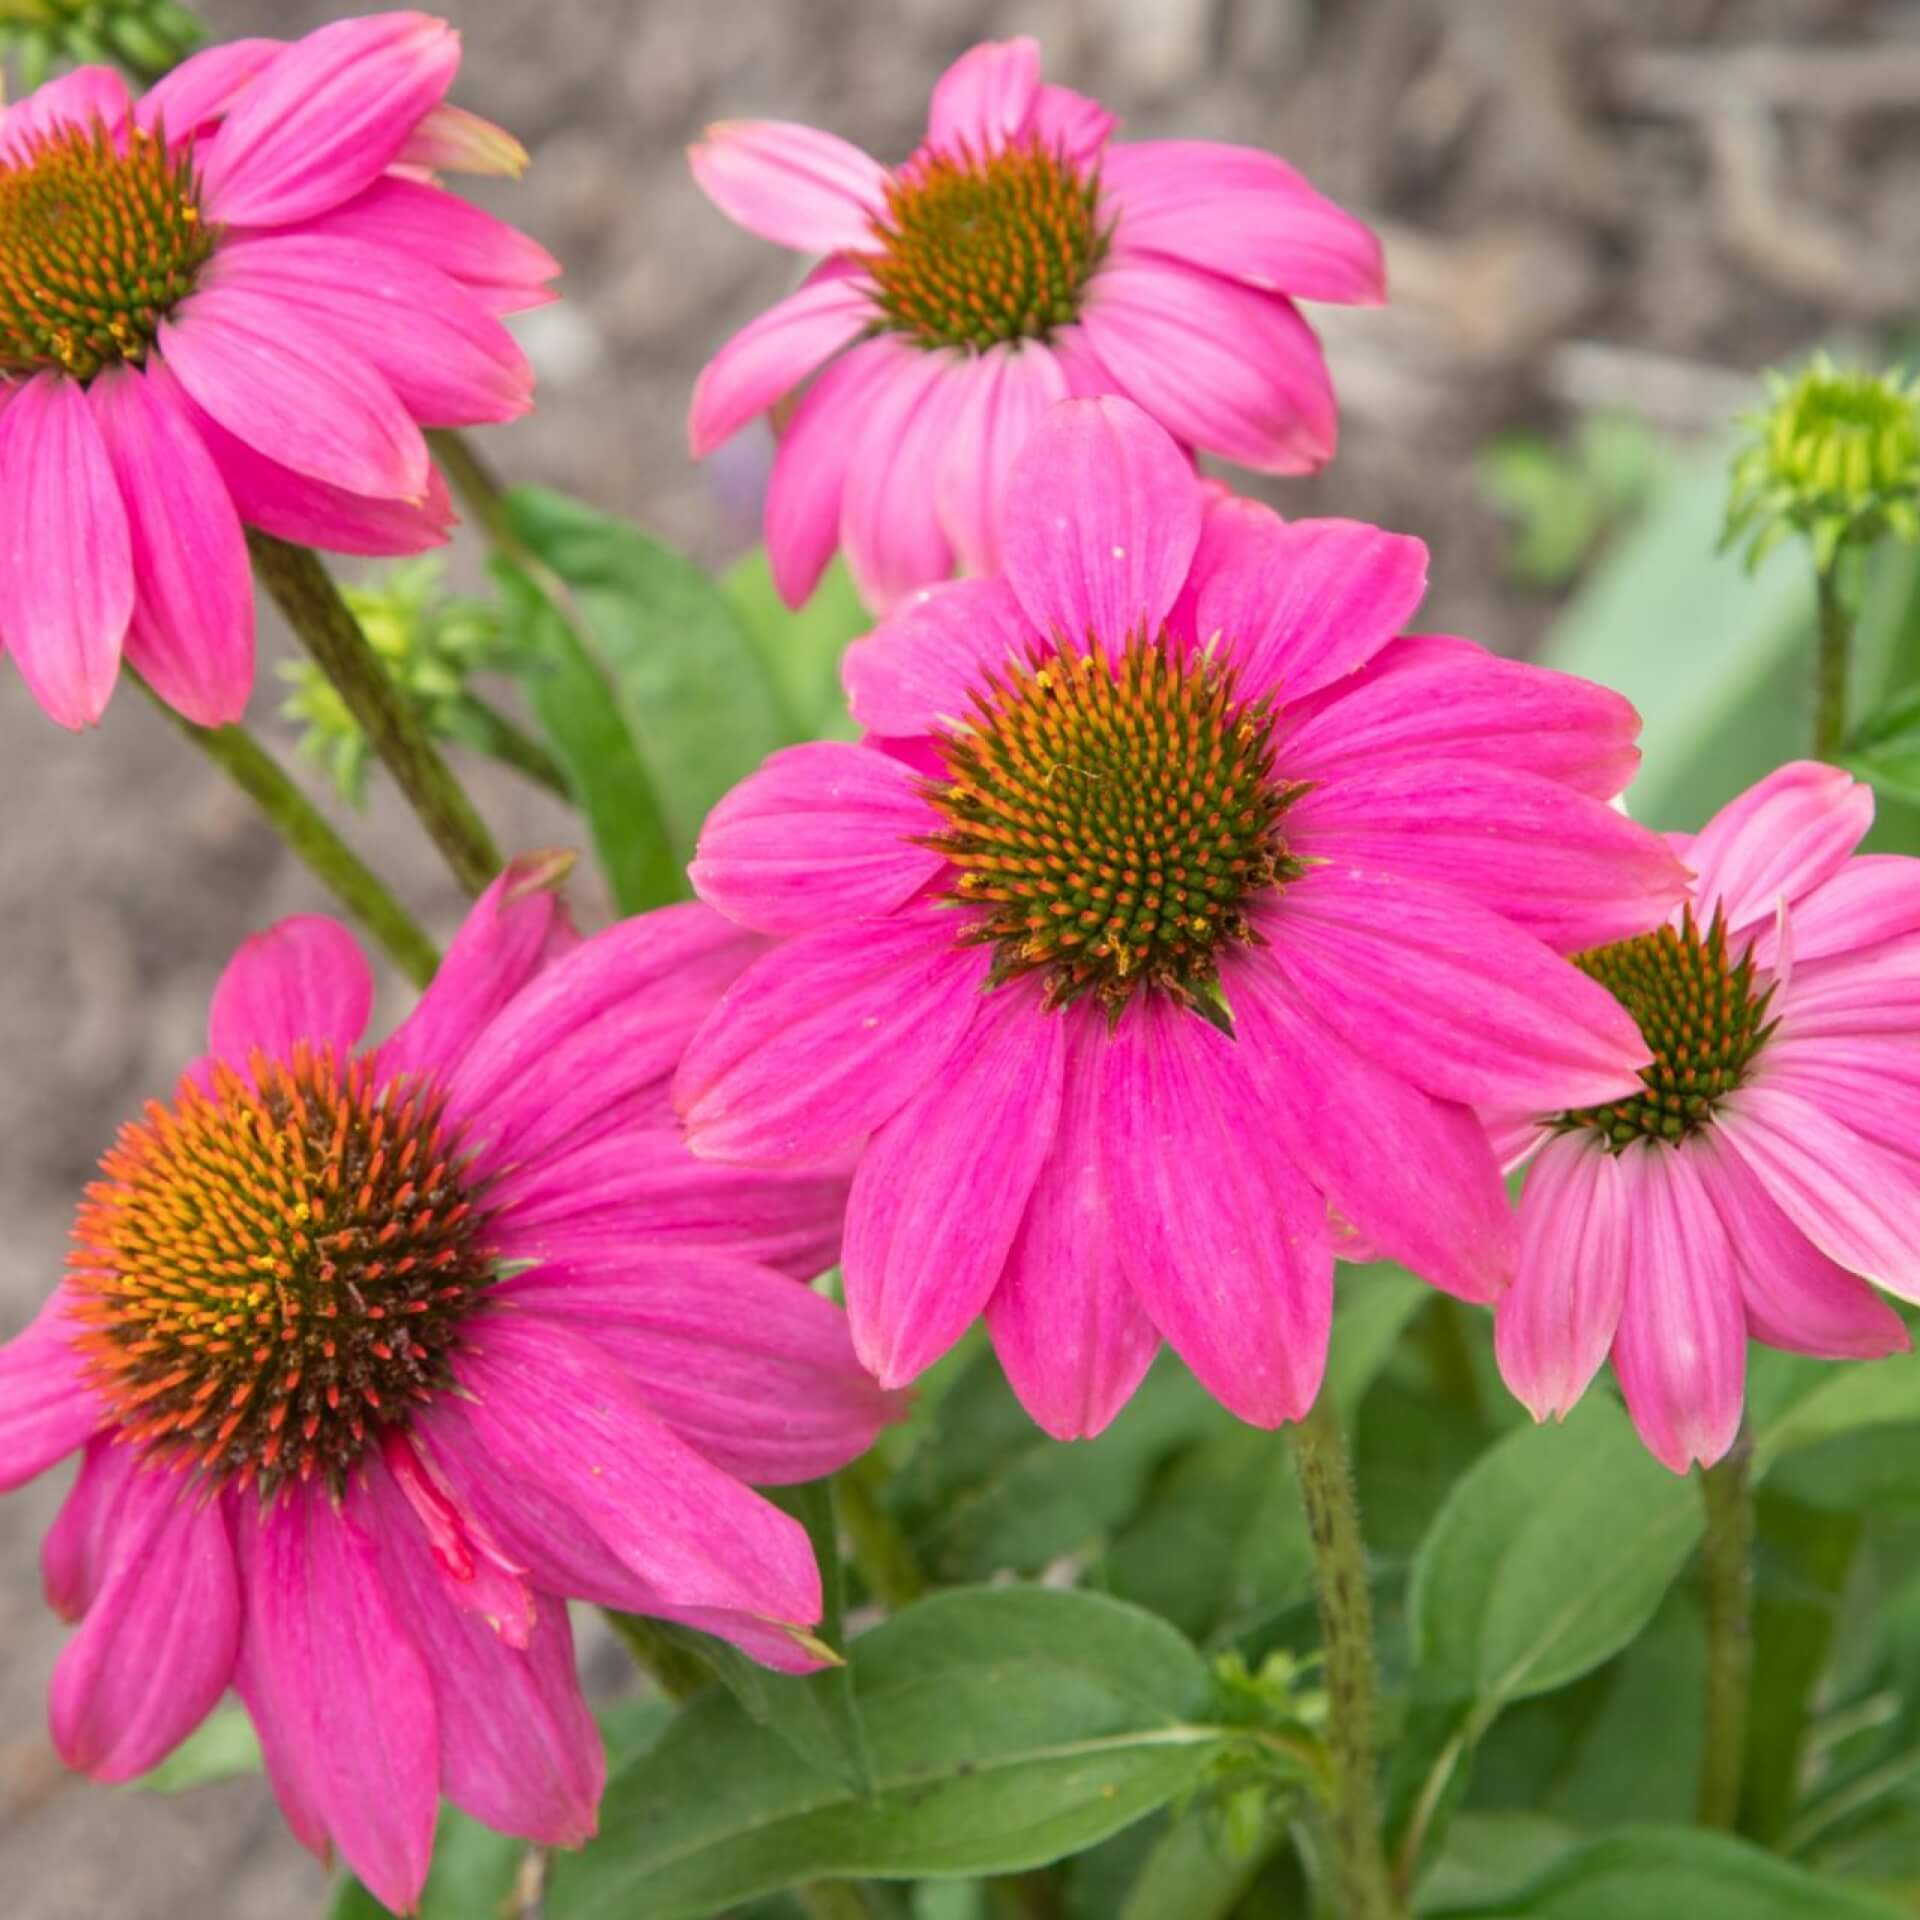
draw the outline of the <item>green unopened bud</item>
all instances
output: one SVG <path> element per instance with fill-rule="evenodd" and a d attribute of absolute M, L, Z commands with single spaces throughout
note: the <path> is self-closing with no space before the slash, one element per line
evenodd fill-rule
<path fill-rule="evenodd" d="M 1890 536 L 1907 542 L 1920 538 L 1920 383 L 1897 372 L 1876 375 L 1836 370 L 1822 354 L 1796 379 L 1767 375 L 1773 406 L 1744 420 L 1753 436 L 1734 461 L 1723 545 L 1744 544 L 1750 570 L 1786 537 L 1797 532 L 1809 541 L 1817 568 L 1828 572 L 1844 547 Z"/>

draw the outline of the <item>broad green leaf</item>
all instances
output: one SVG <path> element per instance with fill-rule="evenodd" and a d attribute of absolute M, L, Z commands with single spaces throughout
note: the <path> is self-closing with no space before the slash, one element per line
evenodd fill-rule
<path fill-rule="evenodd" d="M 685 891 L 681 867 L 666 836 L 655 791 L 614 702 L 606 677 L 586 652 L 569 623 L 524 571 L 499 556 L 491 564 L 501 592 L 503 624 L 524 661 L 520 671 L 528 702 L 566 774 L 593 838 L 596 854 L 620 913 L 635 913 L 680 897 Z"/>
<path fill-rule="evenodd" d="M 1880 791 L 1920 803 L 1920 688 L 1905 687 L 1856 728 L 1841 762 Z"/>
<path fill-rule="evenodd" d="M 245 1709 L 237 1705 L 218 1708 L 166 1760 L 133 1783 L 144 1791 L 174 1793 L 259 1772 L 262 1764 L 261 1751 L 252 1721 Z"/>
<path fill-rule="evenodd" d="M 495 1832 L 450 1807 L 443 1811 L 436 1834 L 432 1868 L 417 1911 L 418 1920 L 479 1920 L 512 1912 L 530 1850 L 525 1840 Z M 329 1920 L 388 1920 L 389 1910 L 351 1875 L 343 1881 L 329 1911 Z"/>
<path fill-rule="evenodd" d="M 1507 1702 L 1563 1685 L 1615 1654 L 1644 1626 L 1687 1559 L 1702 1529 L 1702 1507 L 1696 1487 L 1660 1467 L 1645 1451 L 1620 1407 L 1591 1393 L 1562 1426 L 1520 1429 L 1494 1446 L 1459 1483 L 1437 1515 L 1415 1561 L 1409 1597 L 1415 1660 L 1421 1685 L 1434 1696 L 1473 1700 L 1483 1721 Z"/>
<path fill-rule="evenodd" d="M 1577 1832 L 1564 1821 L 1533 1813 L 1460 1813 L 1450 1825 L 1444 1850 L 1424 1875 L 1417 1892 L 1416 1911 L 1424 1914 L 1469 1902 L 1501 1898 L 1537 1876 L 1577 1841 Z"/>
<path fill-rule="evenodd" d="M 951 1591 L 898 1614 L 856 1643 L 852 1671 L 873 1769 L 874 1793 L 863 1800 L 718 1695 L 694 1704 L 650 1753 L 615 1779 L 602 1812 L 602 1838 L 580 1854 L 555 1860 L 547 1910 L 551 1920 L 694 1920 L 761 1893 L 823 1877 L 904 1878 L 1020 1872 L 1091 1845 L 1188 1789 L 1232 1746 L 1231 1731 L 1198 1722 L 1209 1694 L 1206 1667 L 1185 1640 L 1149 1615 L 1096 1595 L 1035 1587 Z"/>
<path fill-rule="evenodd" d="M 1908 1352 L 1876 1361 L 1839 1367 L 1784 1358 L 1773 1363 L 1776 1370 L 1791 1369 L 1791 1384 L 1805 1390 L 1782 1396 L 1766 1418 L 1757 1420 L 1753 1464 L 1755 1477 L 1766 1475 L 1787 1453 L 1866 1427 L 1920 1422 L 1920 1352 Z"/>
<path fill-rule="evenodd" d="M 858 730 L 848 713 L 841 682 L 841 659 L 848 644 L 871 629 L 875 621 L 860 601 L 843 558 L 836 558 L 803 608 L 789 609 L 777 594 L 764 548 L 757 548 L 724 574 L 720 583 L 796 720 L 800 738 L 855 738 Z"/>
<path fill-rule="evenodd" d="M 1434 1920 L 1669 1920 L 1827 1920 L 1893 1920 L 1899 1910 L 1870 1895 L 1779 1860 L 1728 1837 L 1677 1827 L 1624 1827 L 1566 1853 L 1518 1891 L 1494 1900 L 1476 1899 L 1426 1910 Z"/>
<path fill-rule="evenodd" d="M 1150 1851 L 1118 1914 L 1118 1920 L 1226 1920 L 1285 1832 L 1280 1826 L 1263 1826 L 1238 1847 L 1219 1808 L 1202 1804 L 1173 1820 Z"/>
<path fill-rule="evenodd" d="M 695 565 L 626 522 L 559 494 L 539 489 L 518 489 L 507 501 L 514 532 L 566 586 L 614 690 L 615 704 L 658 796 L 668 838 L 681 864 L 691 858 L 701 823 L 718 799 L 771 752 L 795 738 L 797 727 L 727 595 Z"/>

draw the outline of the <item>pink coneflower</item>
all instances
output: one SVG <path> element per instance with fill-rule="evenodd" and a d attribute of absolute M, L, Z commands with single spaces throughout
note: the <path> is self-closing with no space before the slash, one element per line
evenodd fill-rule
<path fill-rule="evenodd" d="M 152 1768 L 233 1685 L 254 1717 L 275 1791 L 298 1838 L 323 1855 L 332 1842 L 388 1906 L 410 1909 L 427 1873 L 440 1793 L 488 1824 L 551 1845 L 577 1845 L 593 1832 L 604 1757 L 575 1679 L 565 1596 L 697 1625 L 779 1668 L 817 1666 L 820 1583 L 803 1529 L 744 1485 L 811 1479 L 864 1450 L 891 1405 L 856 1364 L 839 1310 L 795 1279 L 832 1260 L 844 1183 L 835 1177 L 746 1177 L 693 1163 L 674 1132 L 664 1082 L 699 1016 L 759 945 L 704 907 L 672 907 L 578 944 L 548 887 L 566 863 L 539 857 L 514 866 L 483 897 L 416 1011 L 384 1044 L 360 1052 L 372 981 L 352 937 L 324 918 L 289 919 L 240 949 L 213 998 L 210 1054 L 121 1134 L 80 1212 L 70 1272 L 33 1325 L 0 1352 L 0 1489 L 9 1490 L 82 1448 L 81 1474 L 43 1549 L 49 1600 L 80 1624 L 53 1677 L 52 1732 L 67 1763 L 114 1782 Z"/>
<path fill-rule="evenodd" d="M 303 544 L 359 554 L 408 553 L 443 542 L 452 512 L 419 429 L 512 419 L 530 404 L 532 373 L 497 315 L 541 303 L 556 264 L 530 240 L 432 184 L 434 167 L 508 168 L 525 157 L 500 130 L 442 103 L 459 60 L 458 35 L 427 15 L 398 13 L 330 25 L 293 44 L 241 41 L 190 58 L 135 105 L 111 69 L 82 68 L 0 111 L 0 637 L 44 711 L 70 728 L 98 721 L 125 657 L 188 719 L 214 726 L 240 718 L 253 681 L 253 605 L 242 523 Z"/>
<path fill-rule="evenodd" d="M 1523 1195 L 1518 1270 L 1496 1320 L 1498 1359 L 1510 1387 L 1538 1418 L 1566 1414 L 1610 1352 L 1627 1406 L 1648 1449 L 1677 1473 L 1724 1456 L 1741 1424 L 1747 1337 L 1790 1351 L 1834 1359 L 1878 1357 L 1908 1347 L 1904 1324 L 1867 1282 L 1920 1299 L 1920 862 L 1887 856 L 1849 857 L 1873 818 L 1871 790 L 1835 768 L 1804 761 L 1781 768 L 1721 810 L 1692 841 L 1675 840 L 1694 877 L 1688 898 L 1663 928 L 1581 954 L 1576 962 L 1633 1016 L 1653 1057 L 1632 1097 L 1494 1126 L 1531 1165 Z"/>
<path fill-rule="evenodd" d="M 954 571 L 998 572 L 1006 480 L 1024 439 L 1047 406 L 1068 395 L 1127 395 L 1185 444 L 1267 473 L 1311 472 L 1334 453 L 1337 409 L 1320 348 L 1293 297 L 1361 305 L 1385 298 L 1376 237 L 1269 153 L 1197 140 L 1109 145 L 1117 120 L 1094 101 L 1041 80 L 1038 44 L 1026 38 L 975 46 L 937 84 L 922 148 L 893 171 L 831 134 L 783 122 L 718 124 L 690 153 L 695 178 L 720 209 L 752 233 L 825 260 L 805 286 L 734 337 L 701 374 L 689 423 L 693 453 L 700 458 L 828 362 L 783 436 L 766 506 L 766 538 L 776 584 L 793 605 L 805 599 L 837 546 L 844 546 L 861 592 L 877 610 Z"/>
<path fill-rule="evenodd" d="M 1296 1416 L 1312 1402 L 1325 1360 L 1334 1243 L 1327 1218 L 1453 1292 L 1490 1300 L 1510 1269 L 1510 1218 L 1491 1147 L 1469 1108 L 1502 1088 L 1557 1088 L 1548 1105 L 1588 1104 L 1629 1091 L 1648 1052 L 1622 1007 L 1555 953 L 1656 925 L 1684 884 L 1665 845 L 1606 805 L 1635 767 L 1637 716 L 1613 693 L 1448 639 L 1394 639 L 1425 590 L 1421 543 L 1347 521 L 1285 523 L 1263 507 L 1206 496 L 1172 439 L 1126 400 L 1061 402 L 1030 440 L 1009 487 L 1005 580 L 955 582 L 920 593 L 848 654 L 847 685 L 870 742 L 788 749 L 722 801 L 707 825 L 692 875 L 707 901 L 782 943 L 733 985 L 692 1043 L 675 1085 L 695 1153 L 748 1164 L 803 1165 L 860 1143 L 843 1258 L 849 1313 L 861 1357 L 889 1385 L 915 1377 L 983 1311 L 1010 1379 L 1037 1421 L 1062 1438 L 1098 1431 L 1128 1397 L 1163 1335 L 1226 1406 L 1261 1425 Z"/>

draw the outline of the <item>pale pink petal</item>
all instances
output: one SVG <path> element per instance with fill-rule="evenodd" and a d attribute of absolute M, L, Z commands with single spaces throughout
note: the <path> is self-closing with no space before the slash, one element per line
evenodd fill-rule
<path fill-rule="evenodd" d="M 1868 855 L 1851 857 L 1832 876 L 1797 896 L 1792 903 L 1792 941 L 1796 966 L 1848 956 L 1881 943 L 1920 934 L 1920 862 L 1903 855 Z M 1773 922 L 1764 920 L 1755 929 L 1755 958 L 1760 967 L 1772 967 L 1777 939 Z"/>
<path fill-rule="evenodd" d="M 931 102 L 927 143 L 933 148 L 978 157 L 997 151 L 1025 132 L 1040 88 L 1041 55 L 1038 41 L 1025 35 L 1004 41 L 979 43 L 957 59 L 936 82 Z"/>
<path fill-rule="evenodd" d="M 209 217 L 228 227 L 284 226 L 327 211 L 365 189 L 398 157 L 417 124 L 445 96 L 459 62 L 459 37 L 446 23 L 417 12 L 399 11 L 325 25 L 285 49 L 233 98 L 219 131 L 197 151 L 203 203 Z"/>
<path fill-rule="evenodd" d="M 1122 255 L 1141 250 L 1162 254 L 1267 291 L 1345 304 L 1376 305 L 1385 300 L 1385 270 L 1379 239 L 1369 228 L 1319 193 L 1288 163 L 1264 151 L 1203 141 L 1179 140 L 1132 143 L 1108 152 L 1101 169 L 1103 209 L 1117 216 L 1115 247 Z"/>
<path fill-rule="evenodd" d="M 82 386 L 60 373 L 40 373 L 13 392 L 0 414 L 0 642 L 10 652 L 37 703 L 57 723 L 75 730 L 98 723 L 111 696 L 134 604 L 135 576 L 128 521 L 105 445 Z"/>
<path fill-rule="evenodd" d="M 1638 1071 L 1651 1057 L 1630 1015 L 1609 992 L 1507 920 L 1447 888 L 1355 868 L 1313 868 L 1256 917 L 1257 928 L 1270 942 L 1272 963 L 1314 1010 L 1362 1056 L 1445 1100 L 1473 1106 L 1528 1108 L 1541 1113 L 1594 1104 L 1639 1090 Z"/>
<path fill-rule="evenodd" d="M 1044 345 L 1029 342 L 998 346 L 968 358 L 954 373 L 960 394 L 940 462 L 936 488 L 937 517 L 963 572 L 994 575 L 1001 568 L 1001 528 L 1013 465 L 1034 428 L 1049 407 L 1067 396 L 1066 376 L 1054 354 Z"/>
<path fill-rule="evenodd" d="M 1624 697 L 1576 676 L 1494 656 L 1470 641 L 1425 636 L 1389 642 L 1362 673 L 1335 685 L 1284 718 L 1276 740 L 1289 776 L 1311 780 L 1392 760 L 1419 762 L 1460 759 L 1489 762 L 1556 780 L 1605 800 L 1624 789 L 1638 767 L 1639 715 Z"/>
<path fill-rule="evenodd" d="M 500 1301 L 572 1328 L 631 1379 L 648 1409 L 720 1468 L 754 1485 L 790 1484 L 831 1474 L 868 1449 L 879 1429 L 905 1411 L 901 1401 L 882 1390 L 856 1360 L 844 1313 L 825 1299 L 773 1270 L 729 1258 L 635 1246 L 627 1253 L 536 1269 L 503 1283 Z"/>
<path fill-rule="evenodd" d="M 180 149 L 223 117 L 242 90 L 284 51 L 287 43 L 276 39 L 250 38 L 210 45 L 173 68 L 144 93 L 133 109 L 135 123 L 146 132 L 164 132 L 170 148 Z"/>
<path fill-rule="evenodd" d="M 1532 1162 L 1520 1203 L 1518 1256 L 1513 1285 L 1497 1305 L 1494 1347 L 1505 1384 L 1539 1421 L 1564 1418 L 1584 1392 L 1612 1348 L 1626 1291 L 1641 1173 L 1652 1149 L 1636 1146 L 1623 1155 L 1607 1152 L 1589 1132 L 1549 1135 Z"/>
<path fill-rule="evenodd" d="M 1190 467 L 1164 432 L 1128 400 L 1066 400 L 1051 409 L 1032 434 L 1015 465 L 1002 541 L 1008 582 L 1039 630 L 1076 645 L 1093 640 L 1116 652 L 1131 633 L 1155 634 L 1180 591 L 1198 542 L 1203 502 Z"/>
<path fill-rule="evenodd" d="M 1697 1158 L 1683 1148 L 1649 1145 L 1629 1150 L 1638 1155 L 1625 1295 L 1612 1354 L 1616 1373 L 1634 1424 L 1651 1452 L 1675 1473 L 1685 1473 L 1695 1460 L 1709 1467 L 1724 1455 L 1738 1434 L 1744 1399 L 1746 1325 L 1732 1243 L 1710 1200 Z"/>
<path fill-rule="evenodd" d="M 0 108 L 0 162 L 18 163 L 41 137 L 61 127 L 94 128 L 97 124 L 110 134 L 118 131 L 129 118 L 131 103 L 125 81 L 113 67 L 89 65 L 51 79 L 8 108 Z"/>
<path fill-rule="evenodd" d="M 1373 770 L 1349 770 L 1312 788 L 1285 815 L 1286 842 L 1294 854 L 1444 884 L 1510 919 L 1560 952 L 1579 952 L 1656 928 L 1687 895 L 1688 875 L 1659 838 L 1602 801 L 1531 773 L 1460 761 L 1427 764 L 1390 761 Z"/>
<path fill-rule="evenodd" d="M 1181 441 L 1266 473 L 1314 472 L 1334 455 L 1338 412 L 1319 341 L 1289 300 L 1173 263 L 1135 257 L 1103 263 L 1088 290 L 1080 322 L 1090 343 L 1114 376 L 1120 392 L 1133 399 Z"/>
<path fill-rule="evenodd" d="M 520 178 L 531 162 L 523 144 L 505 129 L 470 110 L 442 101 L 419 121 L 394 161 L 394 167 L 415 169 L 429 173 L 458 172 L 482 176 Z"/>
<path fill-rule="evenodd" d="M 1913 1177 L 1920 1180 L 1920 1036 L 1909 1028 L 1860 1034 L 1809 1030 L 1799 1017 L 1797 1000 L 1785 998 L 1786 1014 L 1748 1074 L 1749 1084 L 1778 1087 L 1802 1097 L 1839 1119 L 1850 1129 L 1886 1147 L 1913 1165 Z M 1777 994 L 1769 1011 L 1778 1011 L 1784 1002 Z"/>
<path fill-rule="evenodd" d="M 922 796 L 920 780 L 899 763 L 867 747 L 838 742 L 813 742 L 780 751 L 717 803 L 703 827 L 689 877 L 701 898 L 741 924 L 769 934 L 800 933 L 888 912 L 912 898 L 944 868 L 944 857 L 917 843 L 944 824 Z"/>
<path fill-rule="evenodd" d="M 1064 1024 L 1041 1009 L 1037 985 L 1027 981 L 995 990 L 935 1076 L 876 1130 L 855 1172 L 848 1208 L 843 1264 L 844 1290 L 854 1343 L 862 1361 L 888 1387 L 916 1378 L 968 1329 L 998 1284 L 1030 1193 L 1053 1140 L 1061 1100 Z"/>
<path fill-rule="evenodd" d="M 1356 1052 L 1289 991 L 1261 954 L 1233 957 L 1222 975 L 1247 1073 L 1263 1091 L 1286 1151 L 1377 1254 L 1397 1260 L 1431 1283 L 1465 1299 L 1488 1304 L 1498 1298 L 1514 1272 L 1514 1234 L 1500 1171 L 1482 1126 L 1468 1108 L 1437 1100 Z"/>
<path fill-rule="evenodd" d="M 255 627 L 252 579 L 240 520 L 224 481 L 188 415 L 170 371 L 156 356 L 144 373 L 128 365 L 106 370 L 90 385 L 88 397 L 126 512 L 136 590 L 126 656 L 167 703 L 199 726 L 217 727 L 241 720 L 253 685 Z"/>
<path fill-rule="evenodd" d="M 1358 670 L 1405 625 L 1427 591 L 1427 557 L 1425 543 L 1357 522 L 1336 520 L 1282 522 L 1275 516 L 1239 522 L 1240 537 L 1207 577 L 1201 576 L 1195 615 L 1197 639 L 1202 643 L 1219 634 L 1245 696 L 1271 695 L 1291 703 Z"/>
<path fill-rule="evenodd" d="M 1823 1049 L 1838 1041 L 1851 1053 L 1869 1039 L 1876 1048 L 1905 1039 L 1920 1028 L 1920 941 L 1896 936 L 1871 946 L 1799 965 L 1781 998 L 1783 1011 L 1791 1016 L 1782 1039 Z M 1770 960 L 1777 966 L 1779 958 L 1774 931 L 1769 925 L 1765 938 Z"/>
<path fill-rule="evenodd" d="M 233 1676 L 240 1637 L 240 1592 L 223 1508 L 192 1483 L 164 1471 L 137 1475 L 119 1503 L 102 1575 L 82 1624 L 57 1662 L 50 1697 L 50 1722 L 55 1745 L 66 1765 L 107 1783 L 131 1780 L 158 1764 L 216 1706 Z"/>
<path fill-rule="evenodd" d="M 74 1329 L 67 1315 L 68 1295 L 57 1290 L 23 1331 L 0 1347 L 0 1493 L 16 1490 L 86 1443 L 105 1418 L 106 1407 L 86 1381 L 82 1363 L 73 1346 Z"/>
<path fill-rule="evenodd" d="M 1696 874 L 1695 911 L 1703 925 L 1723 908 L 1730 930 L 1739 930 L 1771 917 L 1780 898 L 1791 903 L 1838 872 L 1873 822 L 1873 789 L 1836 767 L 1802 760 L 1781 767 L 1722 808 L 1694 838 L 1686 859 Z"/>
<path fill-rule="evenodd" d="M 225 264 L 240 249 L 221 256 L 204 272 L 199 288 L 158 328 L 158 349 L 195 403 L 254 451 L 309 478 L 364 496 L 420 503 L 427 495 L 431 465 L 419 429 L 384 378 L 334 332 L 322 309 L 299 307 L 250 287 Z"/>
<path fill-rule="evenodd" d="M 866 418 L 846 414 L 841 430 L 857 434 L 841 501 L 840 537 L 857 590 L 869 608 L 882 612 L 919 587 L 948 576 L 954 556 L 939 521 L 936 487 L 939 469 L 965 389 L 959 378 L 966 361 L 960 349 L 922 350 L 882 336 L 866 349 L 888 354 L 896 364 L 891 378 L 875 389 Z"/>
<path fill-rule="evenodd" d="M 1047 149 L 1083 166 L 1099 158 L 1119 124 L 1118 117 L 1092 98 L 1065 87 L 1044 82 L 1036 96 L 1027 131 Z"/>
<path fill-rule="evenodd" d="M 985 1310 L 989 1332 L 1010 1385 L 1033 1420 L 1058 1440 L 1089 1438 L 1104 1430 L 1139 1385 L 1160 1346 L 1160 1336 L 1124 1277 L 1101 1174 L 1104 1067 L 1108 1038 L 1104 1013 L 1082 1007 L 1054 1017 L 1065 1026 L 1060 1117 L 1003 1269 Z"/>
<path fill-rule="evenodd" d="M 974 714 L 973 695 L 985 690 L 989 675 L 1002 678 L 1010 664 L 1031 662 L 1035 626 L 1003 580 L 959 580 L 920 590 L 891 611 L 868 636 L 851 644 L 843 658 L 842 674 L 854 719 L 877 735 L 911 738 L 966 722 Z"/>
<path fill-rule="evenodd" d="M 851 929 L 832 930 L 791 939 L 746 970 L 695 1036 L 679 1069 L 674 1092 L 693 1150 L 701 1156 L 775 1166 L 822 1161 L 878 1127 L 938 1076 L 978 1013 L 990 956 L 978 948 L 955 948 L 959 924 L 950 912 L 917 908 Z"/>
<path fill-rule="evenodd" d="M 875 316 L 872 292 L 866 280 L 843 268 L 824 276 L 817 275 L 799 291 L 782 300 L 733 336 L 703 368 L 695 387 L 688 425 L 691 456 L 700 460 L 764 412 L 862 332 Z"/>
<path fill-rule="evenodd" d="M 1241 1419 L 1266 1428 L 1301 1416 L 1313 1402 L 1324 1370 L 1332 1307 L 1332 1260 L 1321 1199 L 1263 1118 L 1263 1103 L 1230 1043 L 1210 1025 L 1157 995 L 1143 994 L 1128 1008 L 1106 1052 L 1103 1094 L 1103 1172 L 1115 1242 L 1129 1283 L 1160 1330 L 1212 1394 Z"/>
<path fill-rule="evenodd" d="M 355 937 L 341 923 L 320 915 L 287 917 L 266 931 L 248 937 L 229 962 L 216 986 L 209 1015 L 210 1051 L 231 1066 L 244 1071 L 255 1048 L 272 1059 L 286 1060 L 300 1043 L 347 1053 L 359 1043 L 370 1015 L 373 993 L 372 971 Z"/>
<path fill-rule="evenodd" d="M 874 244 L 873 219 L 885 209 L 886 171 L 859 149 L 829 133 L 791 122 L 723 122 L 707 127 L 704 139 L 690 148 L 688 157 L 696 182 L 719 209 L 750 233 L 801 252 L 826 254 L 864 249 Z"/>

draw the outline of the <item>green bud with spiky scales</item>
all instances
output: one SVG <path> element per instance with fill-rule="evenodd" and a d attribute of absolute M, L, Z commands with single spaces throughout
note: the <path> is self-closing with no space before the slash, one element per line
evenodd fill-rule
<path fill-rule="evenodd" d="M 42 83 L 55 64 L 119 64 L 137 79 L 149 83 L 175 66 L 203 42 L 206 32 L 193 15 L 171 0 L 0 0 L 0 58 L 12 58 L 20 86 L 28 91 Z"/>
<path fill-rule="evenodd" d="M 1897 371 L 1876 375 L 1838 370 L 1822 354 L 1796 379 L 1767 375 L 1773 406 L 1744 420 L 1753 437 L 1734 460 L 1723 546 L 1744 545 L 1750 571 L 1783 540 L 1797 532 L 1809 540 L 1817 570 L 1826 575 L 1844 546 L 1867 546 L 1885 535 L 1910 543 L 1920 539 L 1920 382 Z"/>

